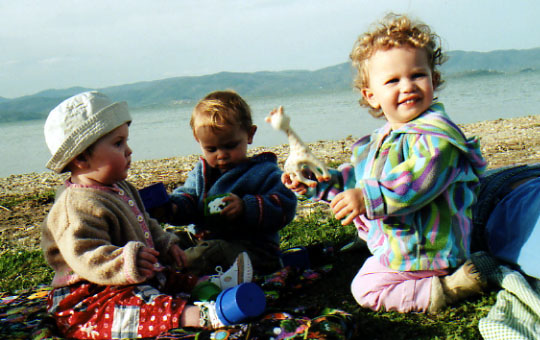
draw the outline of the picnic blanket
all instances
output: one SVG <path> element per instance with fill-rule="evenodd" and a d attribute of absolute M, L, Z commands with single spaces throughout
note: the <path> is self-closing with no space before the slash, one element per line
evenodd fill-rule
<path fill-rule="evenodd" d="M 337 309 L 325 308 L 318 310 L 304 310 L 301 305 L 286 311 L 277 307 L 278 303 L 292 294 L 308 287 L 320 279 L 332 269 L 332 265 L 326 265 L 316 269 L 301 270 L 291 267 L 286 267 L 277 272 L 267 276 L 257 277 L 254 281 L 260 285 L 265 293 L 268 307 L 266 313 L 259 319 L 253 322 L 228 327 L 212 331 L 196 329 L 180 328 L 170 330 L 153 339 L 159 340 L 200 339 L 294 339 L 352 339 L 354 332 L 354 321 L 349 313 Z M 0 292 L 0 339 L 17 339 L 52 340 L 63 339 L 57 332 L 54 320 L 46 311 L 46 297 L 51 287 L 39 287 L 35 289 L 18 292 L 15 296 Z"/>
<path fill-rule="evenodd" d="M 518 271 L 500 263 L 494 258 L 484 252 L 472 254 L 472 260 L 483 275 L 487 278 L 490 283 L 502 288 L 497 295 L 497 299 L 495 304 L 486 317 L 479 320 L 479 329 L 482 336 L 485 340 L 508 339 L 540 339 L 540 280 L 532 278 L 527 278 Z"/>

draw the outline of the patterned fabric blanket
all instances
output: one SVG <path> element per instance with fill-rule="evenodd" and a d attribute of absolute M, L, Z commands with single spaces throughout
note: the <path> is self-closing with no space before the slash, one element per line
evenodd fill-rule
<path fill-rule="evenodd" d="M 531 279 L 527 280 L 521 273 L 497 262 L 494 258 L 483 252 L 473 254 L 472 260 L 483 275 L 485 275 L 489 282 L 502 288 L 498 293 L 496 302 L 486 317 L 479 320 L 479 329 L 482 336 L 485 340 L 508 339 L 540 339 L 540 280 Z"/>
<path fill-rule="evenodd" d="M 265 315 L 258 320 L 253 322 L 228 327 L 213 331 L 202 331 L 198 329 L 172 329 L 152 339 L 166 340 L 191 339 L 284 339 L 351 339 L 354 335 L 354 321 L 351 315 L 341 310 L 327 308 L 315 311 L 306 311 L 300 305 L 292 310 L 281 310 L 278 306 L 280 300 L 297 291 L 311 285 L 332 269 L 330 264 L 317 269 L 307 269 L 303 271 L 287 267 L 271 275 L 256 278 L 255 282 L 259 284 L 265 292 L 268 307 Z M 0 293 L 0 339 L 32 339 L 36 340 L 55 339 L 64 339 L 57 333 L 54 321 L 46 311 L 46 297 L 51 287 L 40 287 L 33 290 L 24 291 L 11 296 L 5 293 Z"/>

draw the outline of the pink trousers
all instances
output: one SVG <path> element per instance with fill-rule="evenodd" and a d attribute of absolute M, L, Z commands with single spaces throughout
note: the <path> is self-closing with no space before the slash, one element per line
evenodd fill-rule
<path fill-rule="evenodd" d="M 380 264 L 376 258 L 372 256 L 366 260 L 366 261 L 353 280 L 351 284 L 351 291 L 358 304 L 365 308 L 369 308 L 376 311 L 383 307 L 388 311 L 395 311 L 404 313 L 409 312 L 425 312 L 429 306 L 432 280 L 434 276 L 442 276 L 448 274 L 447 270 L 403 271 L 392 270 Z"/>

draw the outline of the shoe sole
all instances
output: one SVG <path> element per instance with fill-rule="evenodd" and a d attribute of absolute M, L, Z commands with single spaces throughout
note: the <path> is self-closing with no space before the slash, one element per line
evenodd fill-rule
<path fill-rule="evenodd" d="M 238 275 L 237 280 L 238 284 L 243 283 L 251 282 L 253 274 L 252 271 L 252 266 L 251 261 L 247 253 L 244 252 L 240 253 L 240 254 L 237 259 L 238 267 Z M 244 272 L 244 270 L 247 265 L 248 270 Z"/>

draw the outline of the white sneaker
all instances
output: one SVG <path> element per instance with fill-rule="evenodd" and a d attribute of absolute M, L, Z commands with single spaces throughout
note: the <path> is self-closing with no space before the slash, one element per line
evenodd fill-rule
<path fill-rule="evenodd" d="M 251 281 L 253 277 L 253 270 L 250 258 L 246 252 L 241 252 L 237 257 L 235 261 L 231 267 L 224 273 L 221 266 L 216 267 L 217 275 L 212 275 L 209 280 L 211 282 L 215 284 L 223 290 L 236 286 L 242 283 L 252 282 Z"/>
<path fill-rule="evenodd" d="M 219 318 L 216 311 L 215 301 L 208 301 L 206 302 L 194 302 L 194 304 L 200 308 L 200 316 L 199 323 L 202 328 L 211 329 L 211 330 L 221 328 L 226 326 Z"/>

